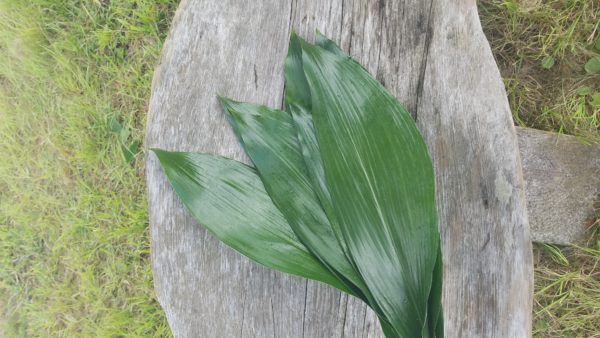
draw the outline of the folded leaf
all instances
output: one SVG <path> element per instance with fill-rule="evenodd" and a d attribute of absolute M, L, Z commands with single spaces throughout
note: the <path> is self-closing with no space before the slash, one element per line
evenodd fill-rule
<path fill-rule="evenodd" d="M 432 275 L 436 261 L 439 243 L 435 204 L 433 168 L 424 143 L 410 115 L 364 68 L 349 58 L 303 42 L 302 47 L 303 70 L 310 89 L 312 116 L 331 200 L 342 233 L 356 266 L 385 315 L 399 335 L 403 337 L 418 337 L 428 330 L 428 304 L 432 283 Z"/>
<path fill-rule="evenodd" d="M 275 206 L 267 194 L 261 181 L 254 169 L 242 163 L 215 155 L 194 153 L 170 152 L 154 149 L 164 171 L 171 184 L 183 203 L 197 221 L 210 231 L 213 235 L 238 252 L 261 264 L 273 269 L 326 283 L 348 293 L 353 293 L 331 273 L 297 238 L 282 214 Z"/>

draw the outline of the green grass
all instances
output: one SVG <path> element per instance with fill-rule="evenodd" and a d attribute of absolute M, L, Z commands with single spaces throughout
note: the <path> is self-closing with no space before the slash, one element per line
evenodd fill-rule
<path fill-rule="evenodd" d="M 480 2 L 481 21 L 504 79 L 515 121 L 520 125 L 575 135 L 588 142 L 600 143 L 600 71 L 590 75 L 585 69 L 585 65 L 590 59 L 600 57 L 600 2 L 587 0 L 509 0 L 505 1 L 485 0 Z M 544 68 L 543 61 L 552 60 L 547 66 L 554 64 L 548 69 Z"/>
<path fill-rule="evenodd" d="M 585 246 L 561 248 L 547 244 L 537 244 L 534 251 L 535 264 L 536 268 L 535 275 L 534 337 L 600 337 L 600 242 L 589 241 Z M 598 238 L 597 234 L 591 237 Z"/>
<path fill-rule="evenodd" d="M 5 336 L 80 337 L 146 336 L 166 336 L 170 334 L 167 323 L 154 295 L 149 257 L 148 223 L 141 153 L 127 159 L 123 147 L 134 149 L 143 139 L 144 121 L 152 74 L 176 1 L 107 1 L 1 0 L 0 5 L 0 198 L 0 297 L 4 302 Z"/>
<path fill-rule="evenodd" d="M 148 225 L 141 148 L 151 77 L 177 1 L 167 0 L 0 0 L 0 153 L 3 157 L 0 163 L 0 334 L 9 337 L 41 336 L 46 337 L 170 336 L 169 329 L 153 291 L 149 255 Z M 588 74 L 584 64 L 598 55 L 600 4 L 596 1 L 521 0 L 497 1 L 486 0 L 479 2 L 482 22 L 505 80 L 515 119 L 518 124 L 575 135 L 588 142 L 600 142 L 599 109 L 593 98 L 600 90 L 600 73 Z M 600 251 L 598 231 L 595 225 L 589 241 L 580 247 L 559 248 L 547 245 L 536 245 L 535 313 L 534 334 L 539 337 L 600 337 Z"/>

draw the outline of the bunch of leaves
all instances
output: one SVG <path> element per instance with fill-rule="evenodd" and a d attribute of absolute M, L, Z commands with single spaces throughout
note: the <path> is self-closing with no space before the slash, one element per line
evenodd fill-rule
<path fill-rule="evenodd" d="M 318 33 L 314 45 L 292 34 L 285 66 L 285 111 L 259 105 L 237 102 L 223 97 L 219 99 L 237 136 L 255 167 L 215 155 L 154 150 L 172 186 L 194 217 L 219 239 L 247 257 L 270 268 L 326 283 L 363 300 L 377 313 L 386 337 L 443 337 L 443 327 L 441 306 L 442 264 L 434 194 L 434 173 L 426 146 L 411 116 L 399 102 L 359 64 L 343 52 L 331 41 Z"/>

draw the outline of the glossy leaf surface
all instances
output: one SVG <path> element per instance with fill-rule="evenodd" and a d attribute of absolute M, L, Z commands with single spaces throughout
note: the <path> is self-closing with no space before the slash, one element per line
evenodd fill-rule
<path fill-rule="evenodd" d="M 424 143 L 410 115 L 390 94 L 357 63 L 348 57 L 302 42 L 303 70 L 310 89 L 312 117 L 333 207 L 349 251 L 356 265 L 378 304 L 398 334 L 403 337 L 415 337 L 428 334 L 428 305 L 439 244 L 435 206 L 433 169 Z"/>
<path fill-rule="evenodd" d="M 331 197 L 328 190 L 321 157 L 312 119 L 310 89 L 303 70 L 302 59 L 302 51 L 299 37 L 293 32 L 290 42 L 285 65 L 285 81 L 286 85 L 285 96 L 286 111 L 292 115 L 297 136 L 297 141 L 301 150 L 308 176 L 312 183 L 314 190 L 320 201 L 323 209 L 327 215 L 334 233 L 347 259 L 352 263 L 352 259 L 349 254 L 335 215 L 331 201 Z"/>
<path fill-rule="evenodd" d="M 154 150 L 169 181 L 182 201 L 196 220 L 210 231 L 213 235 L 238 252 L 261 264 L 273 269 L 326 283 L 350 294 L 352 292 L 342 283 L 299 241 L 282 214 L 275 206 L 267 194 L 259 177 L 254 169 L 242 163 L 215 155 L 205 154 L 173 152 Z"/>
<path fill-rule="evenodd" d="M 303 70 L 301 40 L 296 34 L 292 33 L 285 65 L 285 78 L 286 82 L 285 101 L 286 110 L 292 115 L 303 157 L 314 188 L 329 219 L 333 230 L 347 258 L 358 273 L 352 257 L 349 253 L 334 212 L 325 177 L 324 170 L 312 118 L 310 89 Z M 370 307 L 378 314 L 383 331 L 387 337 L 394 337 L 398 336 L 373 297 L 367 286 L 363 291 Z M 345 55 L 343 51 L 333 42 L 317 32 L 315 43 L 336 54 Z"/>
<path fill-rule="evenodd" d="M 361 290 L 366 288 L 363 282 L 345 256 L 332 230 L 330 223 L 321 206 L 308 176 L 291 116 L 287 112 L 259 105 L 237 102 L 220 96 L 220 103 L 228 114 L 231 125 L 257 170 L 268 194 L 287 220 L 292 229 L 300 240 L 316 257 L 345 283 L 360 298 L 365 299 Z"/>

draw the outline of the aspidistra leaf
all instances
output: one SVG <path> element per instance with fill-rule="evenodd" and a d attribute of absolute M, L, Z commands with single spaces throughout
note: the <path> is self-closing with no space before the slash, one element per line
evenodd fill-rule
<path fill-rule="evenodd" d="M 292 116 L 297 136 L 298 143 L 303 156 L 308 176 L 311 180 L 313 188 L 321 203 L 323 209 L 327 215 L 334 233 L 347 259 L 352 263 L 351 257 L 348 253 L 345 242 L 340 231 L 333 208 L 330 195 L 326 183 L 322 160 L 317 141 L 311 114 L 311 101 L 310 90 L 303 69 L 301 42 L 299 37 L 294 33 L 292 34 L 285 63 L 285 81 L 286 85 L 285 94 L 285 101 L 286 111 Z"/>
<path fill-rule="evenodd" d="M 228 114 L 231 125 L 247 153 L 253 162 L 268 194 L 279 209 L 298 238 L 309 250 L 360 298 L 366 300 L 361 290 L 366 290 L 364 283 L 346 258 L 333 232 L 328 219 L 320 204 L 306 171 L 306 167 L 301 153 L 292 119 L 289 113 L 261 105 L 237 102 L 220 96 L 220 103 Z"/>
<path fill-rule="evenodd" d="M 164 171 L 176 193 L 195 219 L 220 240 L 238 252 L 261 264 L 273 269 L 326 283 L 348 293 L 353 293 L 331 273 L 298 239 L 281 213 L 272 202 L 255 170 L 242 163 L 216 155 L 179 152 L 170 152 L 154 149 Z"/>
<path fill-rule="evenodd" d="M 320 32 L 317 30 L 315 34 L 315 45 L 320 47 L 334 54 L 339 55 L 345 57 L 349 57 L 337 44 L 328 38 Z"/>
<path fill-rule="evenodd" d="M 424 143 L 410 115 L 364 68 L 349 58 L 303 42 L 302 46 L 303 68 L 310 89 L 312 116 L 332 203 L 346 243 L 358 269 L 377 302 L 398 334 L 403 337 L 419 337 L 427 324 L 428 303 L 439 242 L 435 206 L 433 169 Z"/>
<path fill-rule="evenodd" d="M 427 319 L 428 323 L 427 328 L 429 332 L 423 332 L 423 336 L 438 337 L 443 337 L 444 333 L 442 307 L 441 301 L 442 297 L 443 265 L 442 261 L 441 246 L 438 245 L 438 253 L 433 273 L 432 284 L 428 301 L 428 310 Z M 332 53 L 345 57 L 351 58 L 331 40 L 326 37 L 317 30 L 315 40 L 315 44 Z M 307 86 L 303 88 L 310 88 Z"/>
<path fill-rule="evenodd" d="M 285 101 L 286 110 L 292 115 L 297 134 L 298 140 L 307 169 L 308 174 L 313 184 L 314 189 L 319 198 L 342 249 L 348 260 L 352 265 L 356 273 L 360 275 L 350 254 L 336 219 L 327 185 L 321 156 L 312 119 L 310 89 L 303 70 L 301 40 L 296 34 L 292 33 L 285 65 L 285 78 L 286 82 Z M 370 307 L 378 314 L 382 328 L 387 337 L 393 337 L 397 335 L 371 294 L 367 287 L 362 289 Z M 317 32 L 316 43 L 323 46 L 331 52 L 348 57 L 336 44 Z"/>

